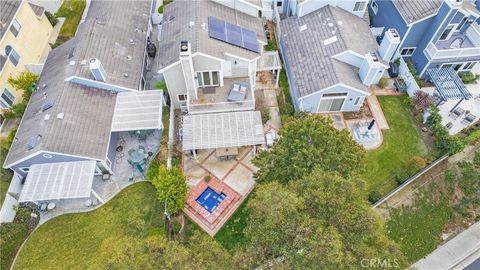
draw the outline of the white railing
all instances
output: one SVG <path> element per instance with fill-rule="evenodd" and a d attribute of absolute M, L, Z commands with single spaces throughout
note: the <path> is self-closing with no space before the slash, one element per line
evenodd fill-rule
<path fill-rule="evenodd" d="M 424 51 L 429 59 L 434 59 L 453 58 L 470 57 L 479 56 L 480 54 L 480 47 L 468 48 L 451 49 L 447 49 L 441 50 L 436 47 L 436 45 L 431 42 L 430 42 Z"/>
<path fill-rule="evenodd" d="M 415 79 L 411 73 L 406 62 L 402 59 L 404 58 L 400 57 L 399 76 L 400 78 L 404 80 L 406 87 L 407 85 L 407 90 L 406 90 L 409 96 L 413 96 L 414 93 L 420 89 Z"/>
<path fill-rule="evenodd" d="M 281 69 L 281 64 L 279 56 L 278 51 L 271 51 L 267 52 L 264 52 L 261 56 L 257 61 L 257 71 L 274 70 Z"/>
<path fill-rule="evenodd" d="M 195 104 L 190 101 L 187 102 L 187 107 L 190 114 L 206 113 L 227 112 L 239 111 L 250 110 L 255 110 L 255 100 L 245 100 L 247 101 L 235 102 L 219 102 L 215 103 Z"/>

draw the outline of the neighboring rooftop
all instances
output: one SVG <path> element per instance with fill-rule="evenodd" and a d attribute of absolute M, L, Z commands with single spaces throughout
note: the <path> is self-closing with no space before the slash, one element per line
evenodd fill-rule
<path fill-rule="evenodd" d="M 29 4 L 36 15 L 36 16 L 41 17 L 43 14 L 45 10 L 46 9 L 38 5 L 31 3 L 29 3 Z"/>
<path fill-rule="evenodd" d="M 422 19 L 436 13 L 444 0 L 394 0 L 393 2 L 402 16 L 406 21 L 408 23 L 412 23 Z"/>
<path fill-rule="evenodd" d="M 23 117 L 4 165 L 10 165 L 38 151 L 48 151 L 99 159 L 105 159 L 109 139 L 114 109 L 116 102 L 116 95 L 111 92 L 63 81 L 69 76 L 78 76 L 93 80 L 88 67 L 88 60 L 94 57 L 100 60 L 107 74 L 106 83 L 139 90 L 141 82 L 144 53 L 151 1 L 91 1 L 85 22 L 81 23 L 75 37 L 50 52 L 41 75 L 38 85 L 40 89 L 33 93 Z M 48 103 L 52 104 L 52 108 L 42 111 L 42 107 Z M 35 140 L 35 146 L 29 150 L 26 144 Z"/>
<path fill-rule="evenodd" d="M 264 31 L 262 21 L 260 18 L 250 16 L 218 3 L 203 0 L 201 1 L 174 1 L 170 4 L 166 6 L 164 12 L 161 39 L 159 48 L 160 52 L 160 68 L 165 67 L 179 60 L 179 55 L 180 41 L 186 40 L 190 42 L 192 53 L 201 52 L 215 57 L 224 58 L 226 52 L 243 58 L 252 59 L 259 57 L 259 54 L 209 37 L 208 30 L 208 17 L 212 16 L 254 31 L 257 35 L 257 39 L 265 41 Z"/>
<path fill-rule="evenodd" d="M 337 54 L 349 50 L 353 51 L 363 56 L 369 52 L 377 50 L 378 46 L 375 41 L 367 24 L 360 18 L 340 8 L 328 5 L 301 18 L 291 17 L 280 22 L 289 66 L 296 85 L 298 97 L 307 95 L 336 84 L 342 83 L 360 90 L 368 91 L 367 87 L 363 85 L 358 75 L 358 68 L 331 58 Z"/>
<path fill-rule="evenodd" d="M 4 35 L 7 31 L 10 24 L 18 10 L 22 2 L 21 0 L 1 0 L 0 3 L 0 39 L 2 39 Z"/>

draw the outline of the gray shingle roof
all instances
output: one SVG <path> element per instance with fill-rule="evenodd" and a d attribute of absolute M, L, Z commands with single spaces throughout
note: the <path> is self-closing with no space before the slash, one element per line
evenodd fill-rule
<path fill-rule="evenodd" d="M 336 54 L 349 50 L 353 51 L 361 55 L 377 50 L 378 47 L 367 24 L 360 18 L 341 9 L 328 5 L 301 18 L 291 17 L 280 22 L 280 26 L 291 73 L 296 85 L 297 93 L 299 97 L 305 96 L 336 84 L 342 83 L 360 90 L 368 91 L 367 87 L 363 85 L 358 75 L 358 69 L 354 67 L 332 58 Z M 323 41 L 336 36 L 337 41 L 325 46 Z M 299 27 L 307 25 L 307 29 L 301 32 Z"/>
<path fill-rule="evenodd" d="M 40 90 L 33 93 L 19 127 L 16 136 L 4 165 L 9 165 L 38 151 L 48 151 L 100 159 L 105 159 L 115 104 L 116 95 L 103 90 L 88 87 L 63 81 L 68 77 L 73 75 L 93 79 L 85 60 L 96 57 L 100 60 L 107 74 L 107 83 L 137 89 L 140 85 L 150 6 L 150 1 L 99 1 L 92 1 L 85 21 L 80 25 L 75 37 L 50 52 L 41 75 L 39 83 Z M 27 143 L 30 138 L 40 135 L 37 145 L 31 150 L 27 151 Z M 47 101 L 54 101 L 54 106 L 45 112 L 41 112 L 41 106 Z M 57 119 L 57 113 L 64 113 L 63 119 Z M 45 114 L 50 114 L 50 120 L 44 120 Z M 132 38 L 135 44 L 129 44 Z M 42 85 L 47 85 L 44 92 Z M 122 75 L 128 73 L 128 78 Z"/>
<path fill-rule="evenodd" d="M 401 14 L 404 19 L 407 20 L 407 23 L 411 23 L 419 20 L 436 13 L 444 0 L 394 0 L 393 2 L 397 9 Z"/>
<path fill-rule="evenodd" d="M 1 72 L 5 64 L 7 59 L 6 56 L 2 55 L 0 55 L 0 70 Z"/>
<path fill-rule="evenodd" d="M 3 38 L 4 34 L 7 32 L 8 28 L 16 13 L 22 2 L 21 0 L 4 0 L 0 1 L 0 39 Z"/>
<path fill-rule="evenodd" d="M 231 23 L 235 23 L 243 27 L 255 31 L 259 40 L 265 41 L 265 37 L 262 22 L 260 18 L 250 16 L 240 12 L 235 12 L 235 10 L 221 4 L 213 2 L 209 0 L 199 0 L 197 1 L 175 1 L 165 7 L 164 12 L 161 39 L 159 48 L 160 54 L 159 68 L 167 66 L 179 60 L 179 55 L 180 41 L 185 40 L 189 41 L 192 49 L 192 53 L 200 52 L 223 59 L 226 53 L 230 53 L 237 56 L 249 59 L 253 59 L 259 56 L 258 54 L 236 46 L 217 40 L 210 38 L 208 34 L 208 17 L 213 16 Z M 189 25 L 192 20 L 196 24 L 192 27 Z"/>

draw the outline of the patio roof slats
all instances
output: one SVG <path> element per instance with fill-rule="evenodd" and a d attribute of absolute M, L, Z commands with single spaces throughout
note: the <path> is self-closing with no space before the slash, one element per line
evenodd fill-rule
<path fill-rule="evenodd" d="M 88 161 L 64 162 L 55 163 L 35 164 L 30 167 L 25 183 L 20 195 L 19 202 L 38 201 L 79 198 L 90 197 L 95 170 L 96 162 L 92 160 Z"/>
<path fill-rule="evenodd" d="M 163 92 L 156 90 L 147 90 L 149 91 L 122 92 L 117 95 L 112 124 L 112 132 L 136 130 L 159 129 L 163 128 L 162 123 Z"/>
<path fill-rule="evenodd" d="M 468 99 L 472 98 L 472 95 L 465 86 L 454 69 L 451 67 L 445 67 L 441 68 L 431 68 L 427 69 L 427 73 L 428 73 L 439 94 L 444 101 L 454 99 Z"/>
<path fill-rule="evenodd" d="M 192 115 L 186 115 L 183 119 L 183 150 L 187 151 L 197 149 L 212 149 L 224 147 L 238 147 L 242 146 L 264 144 L 264 135 L 257 126 L 262 126 L 260 111 L 246 111 L 244 112 L 238 112 Z"/>

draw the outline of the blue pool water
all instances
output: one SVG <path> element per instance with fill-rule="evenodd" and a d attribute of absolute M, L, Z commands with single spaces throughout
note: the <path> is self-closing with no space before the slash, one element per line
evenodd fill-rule
<path fill-rule="evenodd" d="M 226 196 L 224 193 L 219 194 L 209 187 L 207 187 L 203 193 L 196 199 L 197 202 L 205 208 L 208 212 L 212 213 L 223 200 Z"/>

